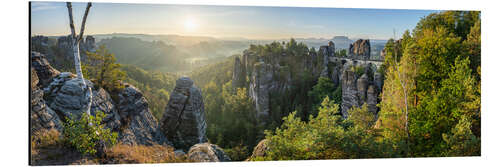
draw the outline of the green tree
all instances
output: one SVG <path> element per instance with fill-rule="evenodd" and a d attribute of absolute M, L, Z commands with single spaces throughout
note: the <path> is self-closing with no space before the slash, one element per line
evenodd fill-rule
<path fill-rule="evenodd" d="M 108 52 L 104 45 L 102 45 L 94 52 L 87 52 L 87 63 L 84 68 L 85 68 L 87 76 L 95 80 L 96 86 L 101 87 L 111 92 L 116 92 L 123 88 L 123 85 L 120 84 L 120 81 L 125 79 L 126 73 L 120 69 L 121 65 L 117 63 L 114 54 Z"/>
<path fill-rule="evenodd" d="M 443 153 L 443 156 L 481 156 L 481 143 L 480 138 L 476 137 L 472 132 L 470 128 L 471 128 L 471 120 L 467 116 L 463 116 L 460 120 L 452 130 L 448 134 L 443 134 L 443 138 L 446 143 L 447 151 Z"/>

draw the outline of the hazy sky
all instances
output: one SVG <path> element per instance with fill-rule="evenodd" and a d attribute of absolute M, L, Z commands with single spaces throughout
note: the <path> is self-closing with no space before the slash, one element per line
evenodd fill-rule
<path fill-rule="evenodd" d="M 421 10 L 402 10 L 366 9 L 316 8 L 278 7 L 252 7 L 230 6 L 203 6 L 181 5 L 150 4 L 93 3 L 87 20 L 85 34 L 124 33 L 159 34 L 169 34 L 224 37 L 241 37 L 254 39 L 301 38 L 318 37 L 329 38 L 339 35 L 346 35 L 352 38 L 387 39 L 393 37 L 393 28 L 399 34 L 408 29 L 412 29 L 422 17 L 437 11 Z M 31 2 L 31 29 L 32 35 L 64 35 L 70 33 L 66 4 L 62 2 Z M 78 32 L 85 8 L 86 3 L 73 3 L 73 10 L 75 22 Z"/>

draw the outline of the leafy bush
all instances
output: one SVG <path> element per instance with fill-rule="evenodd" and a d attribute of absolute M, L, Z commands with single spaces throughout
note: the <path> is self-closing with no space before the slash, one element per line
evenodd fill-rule
<path fill-rule="evenodd" d="M 107 145 L 114 145 L 116 142 L 117 136 L 116 132 L 111 133 L 110 129 L 104 128 L 101 122 L 105 115 L 102 111 L 97 111 L 95 116 L 83 114 L 79 120 L 74 120 L 74 118 L 68 119 L 64 125 L 64 136 L 66 140 L 80 152 L 84 154 L 88 154 L 93 155 L 97 153 L 98 143 L 103 142 Z"/>
<path fill-rule="evenodd" d="M 249 152 L 248 147 L 241 144 L 240 145 L 233 147 L 229 149 L 224 149 L 224 152 L 232 159 L 230 160 L 237 161 L 242 161 L 246 159 L 246 158 L 250 156 Z"/>
<path fill-rule="evenodd" d="M 389 157 L 397 157 L 391 145 L 383 140 L 376 140 L 376 136 L 372 127 L 365 124 L 358 124 L 368 117 L 362 115 L 370 115 L 366 107 L 354 110 L 356 114 L 361 116 L 355 117 L 344 120 L 340 116 L 336 114 L 339 106 L 332 101 L 327 96 L 323 101 L 317 117 L 310 116 L 309 122 L 301 121 L 296 115 L 296 111 L 288 116 L 283 118 L 284 122 L 281 127 L 276 129 L 274 133 L 270 131 L 266 131 L 266 137 L 269 141 L 268 150 L 265 157 L 257 157 L 251 160 L 309 160 L 313 159 L 362 158 Z"/>

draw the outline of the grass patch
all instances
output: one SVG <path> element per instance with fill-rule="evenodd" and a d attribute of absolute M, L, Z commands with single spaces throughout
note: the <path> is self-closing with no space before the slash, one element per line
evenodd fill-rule
<path fill-rule="evenodd" d="M 158 145 L 147 146 L 143 145 L 134 145 L 118 144 L 106 151 L 106 158 L 109 162 L 107 163 L 116 163 L 120 164 L 125 163 L 171 163 L 186 162 L 190 162 L 185 155 L 176 157 L 174 152 L 174 148 L 170 146 Z"/>

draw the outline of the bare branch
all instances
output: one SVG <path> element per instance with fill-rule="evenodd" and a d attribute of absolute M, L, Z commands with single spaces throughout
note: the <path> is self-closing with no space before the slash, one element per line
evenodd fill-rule
<path fill-rule="evenodd" d="M 75 29 L 74 23 L 73 19 L 72 8 L 71 2 L 67 2 L 67 6 L 69 15 L 70 25 L 71 32 L 71 36 L 74 40 L 76 38 Z"/>
<path fill-rule="evenodd" d="M 78 42 L 82 40 L 84 32 L 86 20 L 91 6 L 92 6 L 91 2 L 88 2 L 84 16 L 82 21 L 80 33 L 78 37 Z"/>

